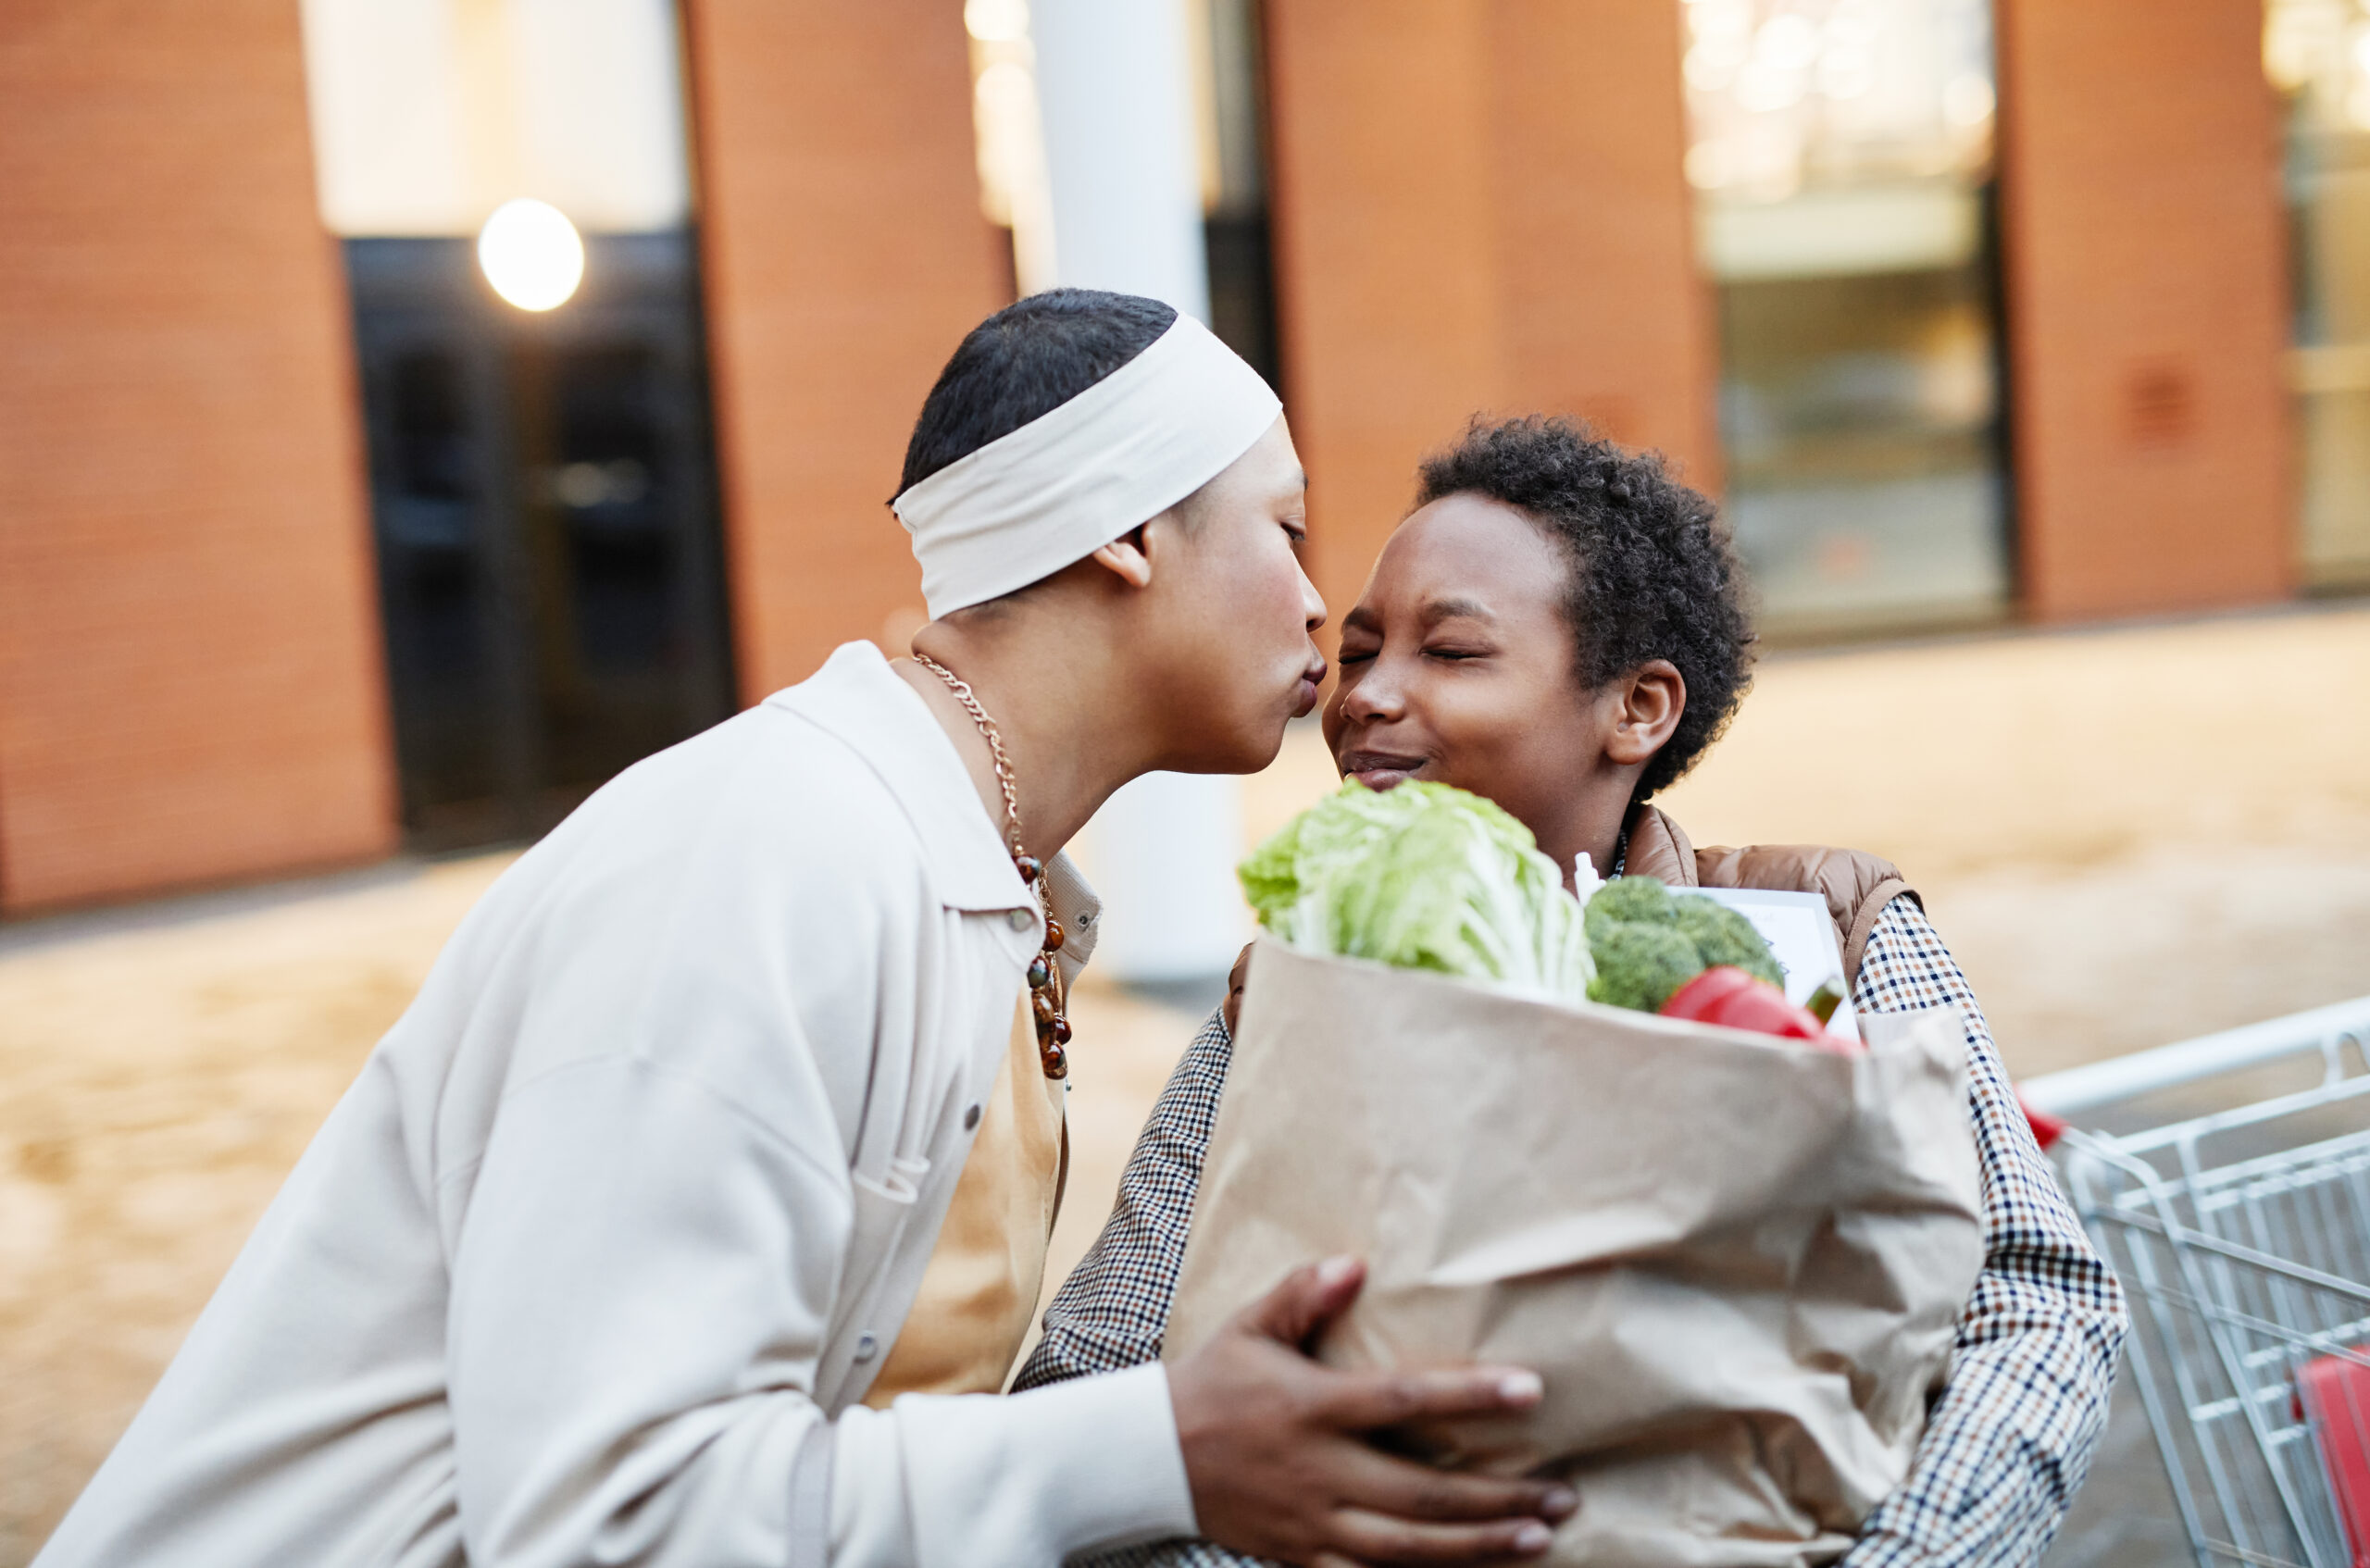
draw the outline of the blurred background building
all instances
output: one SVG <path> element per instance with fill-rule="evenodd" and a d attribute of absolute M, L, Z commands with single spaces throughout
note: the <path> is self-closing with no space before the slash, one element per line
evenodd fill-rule
<path fill-rule="evenodd" d="M 179 0 L 130 9 L 27 0 L 0 18 L 0 915 L 535 835 L 619 767 L 804 675 L 850 637 L 901 649 L 922 613 L 907 541 L 885 509 L 913 413 L 961 333 L 1015 294 L 1060 282 L 1135 288 L 1205 317 L 1280 388 L 1310 473 L 1314 571 L 1338 616 L 1409 499 L 1413 464 L 1479 411 L 1557 410 L 1665 454 L 1726 502 L 1774 634 L 1791 639 L 2190 611 L 2370 589 L 2370 9 L 2356 0 Z M 1207 884 L 1128 965 L 1202 970 L 1236 940 L 1223 872 L 1240 831 L 1229 785 L 1154 779 L 1115 804 L 1177 831 L 1109 830 L 1098 854 L 1108 890 Z"/>

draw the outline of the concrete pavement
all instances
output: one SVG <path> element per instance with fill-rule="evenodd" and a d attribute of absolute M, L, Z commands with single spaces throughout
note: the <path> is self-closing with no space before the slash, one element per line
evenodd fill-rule
<path fill-rule="evenodd" d="M 2341 606 L 2188 624 L 1785 655 L 1770 660 L 1731 735 L 1666 803 L 1699 842 L 1837 841 L 1888 853 L 1903 866 L 1975 982 L 2013 1069 L 2024 1076 L 2370 990 L 2370 608 Z M 0 1568 L 24 1564 L 131 1413 L 319 1120 L 418 984 L 440 944 L 506 857 L 400 865 L 322 884 L 0 928 Z M 1078 993 L 1073 1172 L 1050 1277 L 1056 1280 L 1093 1236 L 1137 1126 L 1198 1020 L 1196 1006 L 1085 984 Z M 2152 1453 L 2122 1426 L 2056 1562 L 2124 1565 L 2167 1561 Z M 1247 788 L 1246 816 L 1255 838 L 1331 785 L 1321 741 L 1301 726 L 1276 766 Z"/>

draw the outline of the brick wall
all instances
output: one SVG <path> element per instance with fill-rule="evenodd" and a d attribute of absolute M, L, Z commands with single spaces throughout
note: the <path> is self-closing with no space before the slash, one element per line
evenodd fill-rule
<path fill-rule="evenodd" d="M 965 332 L 1003 303 L 1004 264 L 979 207 L 966 36 L 959 6 L 942 0 L 690 0 L 688 7 L 713 370 L 742 689 L 749 700 L 805 677 L 842 641 L 882 637 L 886 622 L 922 601 L 907 538 L 888 510 L 912 422 L 934 378 Z"/>
<path fill-rule="evenodd" d="M 2288 343 L 2277 120 L 2262 68 L 2259 0 L 2000 0 L 2003 234 L 2023 594 L 2031 615 L 2062 618 L 2264 602 L 2287 595 L 2293 579 L 2291 440 L 2281 362 Z"/>
<path fill-rule="evenodd" d="M 160 0 L 136 6 L 69 0 L 21 0 L 0 10 L 0 909 L 7 913 L 380 855 L 393 844 L 392 788 L 345 307 L 336 252 L 316 218 L 295 6 L 283 0 Z"/>
<path fill-rule="evenodd" d="M 1288 413 L 1310 474 L 1316 577 L 1336 620 L 1353 602 L 1375 554 L 1408 507 L 1417 458 L 1452 440 L 1473 413 L 1545 411 L 1587 416 L 1623 441 L 1664 448 L 1698 481 L 1717 484 L 1709 308 L 1692 262 L 1676 4 L 1658 0 L 1268 0 L 1274 209 Z"/>
<path fill-rule="evenodd" d="M 1686 134 L 1678 7 L 1647 0 L 1574 6 L 1563 0 L 1499 0 L 1490 10 L 1494 99 L 1493 175 L 1505 305 L 1507 401 L 1520 407 L 1578 413 L 1624 443 L 1664 450 L 1700 488 L 1719 489 L 1720 455 L 1714 391 L 1718 350 L 1709 292 L 1697 279 L 1692 245 L 1693 193 L 1682 177 Z"/>

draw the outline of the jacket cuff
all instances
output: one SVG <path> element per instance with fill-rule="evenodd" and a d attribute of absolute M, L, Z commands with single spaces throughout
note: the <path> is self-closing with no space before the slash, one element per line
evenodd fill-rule
<path fill-rule="evenodd" d="M 1077 1551 L 1197 1533 L 1197 1523 L 1175 1425 L 1166 1367 L 1156 1363 L 1002 1397 L 902 1397 L 893 1404 L 911 1494 L 914 1545 L 920 1568 L 960 1568 L 979 1562 L 983 1541 L 1011 1548 L 998 1556 L 1011 1562 L 1056 1562 Z"/>

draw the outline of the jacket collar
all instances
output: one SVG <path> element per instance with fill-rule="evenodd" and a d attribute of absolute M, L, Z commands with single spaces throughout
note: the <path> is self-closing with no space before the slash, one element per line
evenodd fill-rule
<path fill-rule="evenodd" d="M 1699 881 L 1695 852 L 1689 839 L 1675 821 L 1651 803 L 1635 805 L 1625 824 L 1627 849 L 1624 869 L 1628 875 L 1651 876 L 1674 888 L 1697 886 Z"/>
<path fill-rule="evenodd" d="M 1033 908 L 1035 900 L 1015 872 L 1009 852 L 984 811 L 959 754 L 919 695 L 893 672 L 877 646 L 858 640 L 840 646 L 814 677 L 767 698 L 767 703 L 797 714 L 849 746 L 873 770 L 908 819 L 921 846 L 930 880 L 944 907 L 971 911 Z M 1063 956 L 1081 963 L 1091 949 L 1100 906 L 1091 889 L 1064 856 L 1055 856 L 1046 880 L 1054 913 L 1069 935 Z"/>

